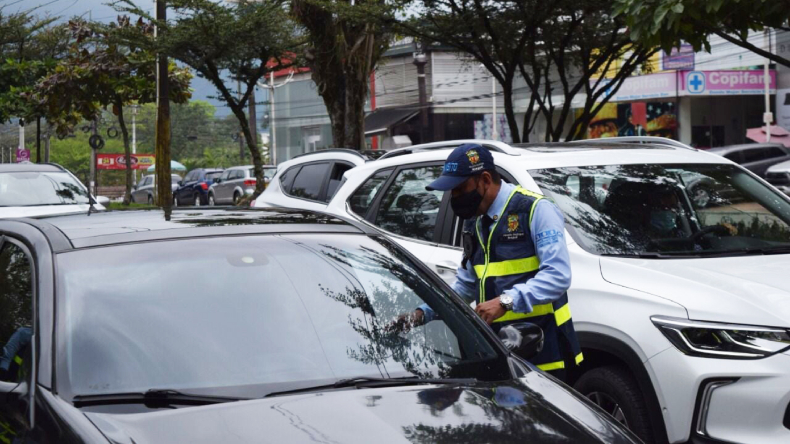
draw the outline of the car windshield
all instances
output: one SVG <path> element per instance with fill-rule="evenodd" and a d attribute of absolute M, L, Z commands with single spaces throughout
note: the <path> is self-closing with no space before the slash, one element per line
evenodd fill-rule
<path fill-rule="evenodd" d="M 270 180 L 276 173 L 276 168 L 265 168 L 264 167 L 263 172 L 265 179 L 269 179 Z M 254 178 L 254 169 L 250 169 L 250 176 Z"/>
<path fill-rule="evenodd" d="M 688 255 L 725 255 L 753 252 L 780 251 L 790 246 L 790 204 L 783 196 L 734 165 L 711 164 L 665 165 L 636 164 L 574 167 L 534 170 L 530 172 L 543 192 L 558 205 L 565 215 L 567 227 L 576 241 L 586 250 L 597 254 L 637 256 Z"/>
<path fill-rule="evenodd" d="M 476 324 L 462 303 L 450 301 L 449 291 L 432 281 L 386 239 L 358 235 L 270 235 L 183 240 L 121 246 L 64 253 L 58 255 L 59 291 L 58 329 L 63 351 L 58 354 L 59 390 L 75 395 L 146 391 L 154 387 L 230 396 L 253 397 L 358 376 L 440 378 L 472 377 L 489 380 L 510 379 L 504 357 Z M 425 301 L 437 312 L 441 319 L 405 332 L 390 329 L 399 314 L 411 312 Z"/>
<path fill-rule="evenodd" d="M 218 171 L 214 172 L 207 172 L 205 177 L 207 181 L 213 181 L 213 179 L 218 178 L 221 176 L 223 172 L 221 171 Z"/>
<path fill-rule="evenodd" d="M 25 206 L 54 205 L 88 204 L 89 200 L 88 193 L 85 187 L 69 174 L 65 172 L 8 172 L 0 174 L 0 207 Z"/>
<path fill-rule="evenodd" d="M 176 175 L 172 175 L 171 178 L 171 184 L 177 184 L 181 179 L 181 177 Z"/>

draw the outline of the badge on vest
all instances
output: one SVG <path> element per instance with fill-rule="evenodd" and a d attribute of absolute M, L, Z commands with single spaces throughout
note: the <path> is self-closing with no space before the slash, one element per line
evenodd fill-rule
<path fill-rule="evenodd" d="M 524 231 L 519 229 L 520 227 L 519 218 L 518 214 L 512 214 L 507 216 L 507 232 L 502 235 L 499 240 L 507 242 L 510 241 L 516 241 L 523 240 L 526 235 Z"/>

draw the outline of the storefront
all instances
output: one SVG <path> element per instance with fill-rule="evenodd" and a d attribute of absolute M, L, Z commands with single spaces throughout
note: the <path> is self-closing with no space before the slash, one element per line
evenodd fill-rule
<path fill-rule="evenodd" d="M 745 136 L 747 128 L 761 126 L 764 109 L 764 75 L 762 70 L 727 70 L 705 71 L 694 70 L 666 72 L 627 78 L 618 90 L 610 93 L 610 100 L 595 117 L 588 128 L 588 138 L 633 135 L 644 135 L 670 137 L 696 147 L 707 148 L 748 142 Z M 773 97 L 776 87 L 776 73 L 769 70 L 769 94 Z"/>

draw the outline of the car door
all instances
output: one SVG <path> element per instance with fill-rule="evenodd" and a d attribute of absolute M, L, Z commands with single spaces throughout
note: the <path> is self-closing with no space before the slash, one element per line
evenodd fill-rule
<path fill-rule="evenodd" d="M 147 202 L 146 185 L 151 181 L 151 176 L 145 176 L 132 193 L 133 198 L 135 202 L 139 203 L 143 203 Z"/>
<path fill-rule="evenodd" d="M 228 182 L 230 179 L 230 175 L 234 170 L 225 170 L 220 177 L 220 182 L 213 185 L 214 194 L 215 202 L 219 204 L 224 203 L 229 199 L 228 193 L 228 189 L 229 185 Z"/>
<path fill-rule="evenodd" d="M 427 191 L 425 187 L 440 176 L 444 162 L 431 162 L 401 166 L 391 173 L 381 191 L 377 193 L 372 207 L 366 216 L 367 221 L 388 233 L 392 239 L 408 250 L 437 273 L 439 273 L 438 264 L 435 260 L 435 252 L 439 246 L 439 233 L 437 229 L 437 222 L 442 220 L 445 216 L 449 194 L 439 191 Z M 361 196 L 357 194 L 359 190 L 352 197 L 350 206 L 353 212 Z M 370 179 L 374 179 L 380 174 L 388 174 L 380 171 Z"/>

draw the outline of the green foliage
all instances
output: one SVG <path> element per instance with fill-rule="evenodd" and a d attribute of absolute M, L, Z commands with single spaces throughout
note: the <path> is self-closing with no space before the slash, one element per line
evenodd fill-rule
<path fill-rule="evenodd" d="M 709 39 L 711 35 L 717 35 L 745 48 L 762 54 L 786 66 L 790 66 L 790 61 L 775 54 L 762 53 L 760 48 L 748 42 L 747 38 L 749 31 L 760 31 L 766 28 L 787 28 L 790 17 L 790 0 L 614 0 L 614 14 L 625 19 L 632 39 L 650 45 L 659 46 L 667 52 L 685 42 L 691 44 L 696 51 L 704 49 L 710 51 Z"/>

